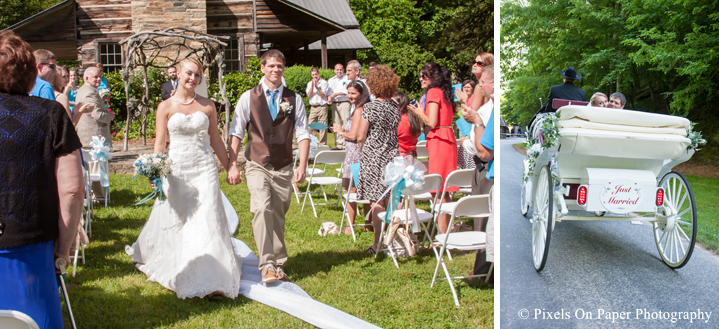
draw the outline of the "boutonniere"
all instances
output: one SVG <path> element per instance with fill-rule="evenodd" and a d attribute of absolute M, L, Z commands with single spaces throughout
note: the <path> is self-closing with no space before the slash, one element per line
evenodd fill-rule
<path fill-rule="evenodd" d="M 285 101 L 281 103 L 280 104 L 280 108 L 283 112 L 286 115 L 290 114 L 293 108 L 293 107 L 289 102 Z"/>

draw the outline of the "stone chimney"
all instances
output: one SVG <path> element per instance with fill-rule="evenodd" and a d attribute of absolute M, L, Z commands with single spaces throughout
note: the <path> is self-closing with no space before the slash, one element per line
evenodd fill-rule
<path fill-rule="evenodd" d="M 207 33 L 206 4 L 206 0 L 132 0 L 132 22 L 133 32 L 150 31 L 157 29 L 163 29 L 171 27 L 180 26 Z"/>

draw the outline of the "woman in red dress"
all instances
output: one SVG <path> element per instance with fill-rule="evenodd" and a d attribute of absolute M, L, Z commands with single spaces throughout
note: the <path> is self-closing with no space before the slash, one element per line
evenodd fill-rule
<path fill-rule="evenodd" d="M 409 104 L 408 109 L 431 129 L 427 135 L 427 147 L 429 155 L 429 163 L 428 174 L 440 174 L 444 181 L 451 172 L 456 170 L 458 153 L 457 144 L 452 126 L 455 111 L 452 101 L 452 90 L 448 70 L 433 62 L 429 62 L 421 68 L 420 77 L 421 86 L 426 92 L 426 110 Z M 450 215 L 439 215 L 438 220 L 438 225 L 441 232 L 446 233 Z M 451 198 L 445 194 L 445 202 L 451 202 Z"/>

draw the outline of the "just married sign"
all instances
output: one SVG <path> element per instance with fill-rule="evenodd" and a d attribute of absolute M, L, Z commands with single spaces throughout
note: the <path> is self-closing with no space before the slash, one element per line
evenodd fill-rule
<path fill-rule="evenodd" d="M 633 182 L 623 180 L 619 180 L 606 185 L 605 185 L 600 194 L 600 199 L 602 204 L 608 211 L 618 213 L 624 213 L 629 212 L 637 208 L 641 195 L 642 188 Z"/>

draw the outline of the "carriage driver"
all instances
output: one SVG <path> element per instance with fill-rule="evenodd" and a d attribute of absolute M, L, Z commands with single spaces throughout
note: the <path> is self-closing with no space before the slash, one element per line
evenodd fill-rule
<path fill-rule="evenodd" d="M 573 66 L 569 66 L 563 71 L 560 70 L 560 74 L 563 78 L 564 82 L 563 84 L 557 85 L 551 87 L 548 99 L 545 105 L 541 108 L 540 112 L 554 112 L 552 105 L 553 99 L 557 98 L 561 99 L 582 101 L 586 101 L 586 91 L 572 84 L 576 80 L 581 80 L 582 76 L 581 74 L 577 73 Z"/>

